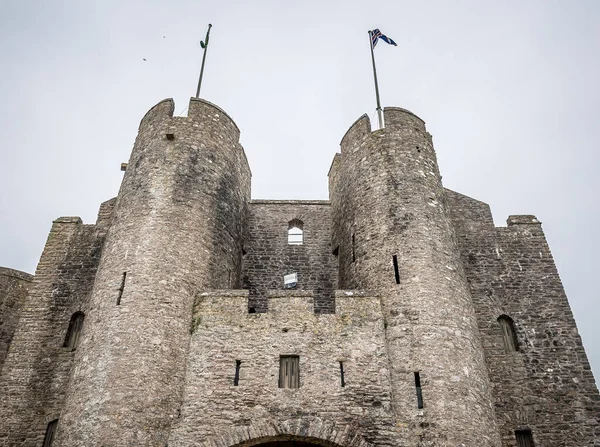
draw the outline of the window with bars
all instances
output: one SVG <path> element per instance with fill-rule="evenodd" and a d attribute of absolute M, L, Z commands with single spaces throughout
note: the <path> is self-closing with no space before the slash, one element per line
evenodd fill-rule
<path fill-rule="evenodd" d="M 515 329 L 513 320 L 509 317 L 505 315 L 501 315 L 497 320 L 501 328 L 505 350 L 507 353 L 514 352 L 519 350 L 518 342 Z"/>
<path fill-rule="evenodd" d="M 280 356 L 280 365 L 279 384 L 279 388 L 299 388 L 299 356 Z"/>
<path fill-rule="evenodd" d="M 288 223 L 288 245 L 303 245 L 303 222 L 297 219 L 294 219 Z"/>
<path fill-rule="evenodd" d="M 53 420 L 48 423 L 42 447 L 51 447 L 52 445 L 58 422 L 58 419 Z"/>
<path fill-rule="evenodd" d="M 531 430 L 516 430 L 515 433 L 516 438 L 517 442 L 517 447 L 534 447 L 533 439 Z"/>
<path fill-rule="evenodd" d="M 78 344 L 82 329 L 83 328 L 84 314 L 83 312 L 77 312 L 72 315 L 64 342 L 63 347 L 75 350 Z"/>

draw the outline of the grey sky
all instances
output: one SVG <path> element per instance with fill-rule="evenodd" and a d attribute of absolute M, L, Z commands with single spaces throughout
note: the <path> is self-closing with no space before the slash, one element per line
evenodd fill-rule
<path fill-rule="evenodd" d="M 201 56 L 200 43 L 209 22 L 213 23 L 202 97 L 224 108 L 238 124 L 253 174 L 253 198 L 327 199 L 327 171 L 345 130 L 365 111 L 374 119 L 375 106 L 367 30 L 376 27 L 399 43 L 397 48 L 381 43 L 376 49 L 383 105 L 405 107 L 422 117 L 433 135 L 445 186 L 491 204 L 497 225 L 504 225 L 508 214 L 535 214 L 543 223 L 593 368 L 600 375 L 600 334 L 596 252 L 600 251 L 598 198 L 600 95 L 600 1 L 296 1 L 47 1 L 3 1 L 0 17 L 1 94 L 0 113 L 2 136 L 0 171 L 0 265 L 33 272 L 54 217 L 79 214 L 88 224 L 94 222 L 99 203 L 116 195 L 122 175 L 118 165 L 128 159 L 140 119 L 149 108 L 165 97 L 174 97 L 178 115 L 195 91 Z"/>

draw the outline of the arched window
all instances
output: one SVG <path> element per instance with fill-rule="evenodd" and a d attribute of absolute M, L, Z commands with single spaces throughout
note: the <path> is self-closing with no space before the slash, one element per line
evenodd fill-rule
<path fill-rule="evenodd" d="M 288 223 L 288 245 L 303 245 L 303 222 L 297 219 L 294 219 Z"/>
<path fill-rule="evenodd" d="M 519 350 L 517 338 L 513 320 L 509 317 L 505 315 L 501 315 L 497 320 L 501 328 L 505 350 L 507 352 L 514 352 Z"/>
<path fill-rule="evenodd" d="M 63 347 L 75 350 L 77 346 L 83 326 L 84 316 L 85 316 L 83 312 L 77 312 L 72 315 L 64 342 Z"/>

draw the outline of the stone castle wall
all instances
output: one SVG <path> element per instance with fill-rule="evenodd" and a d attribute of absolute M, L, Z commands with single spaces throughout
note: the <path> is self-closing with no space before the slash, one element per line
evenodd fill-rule
<path fill-rule="evenodd" d="M 337 287 L 337 258 L 332 254 L 331 243 L 331 219 L 329 201 L 271 201 L 253 200 L 250 205 L 245 250 L 243 275 L 243 287 L 250 290 L 249 306 L 260 312 L 266 311 L 267 299 L 267 291 L 283 288 L 283 276 L 292 273 L 298 273 L 298 283 L 295 290 L 314 290 L 315 313 L 331 313 L 335 312 L 334 292 Z M 304 241 L 302 245 L 288 245 L 288 227 L 291 220 L 302 221 Z"/>
<path fill-rule="evenodd" d="M 246 440 L 249 434 L 257 434 L 264 426 L 279 427 L 281 434 L 291 434 L 288 427 L 305 426 L 306 433 L 313 424 L 329 427 L 328 433 L 343 432 L 348 426 L 361 435 L 363 440 L 374 445 L 398 445 L 397 428 L 393 425 L 391 395 L 384 329 L 379 298 L 368 292 L 336 291 L 336 314 L 315 314 L 314 294 L 310 291 L 272 291 L 268 293 L 268 312 L 249 314 L 247 310 L 248 290 L 232 291 L 211 291 L 199 293 L 196 301 L 182 408 L 169 439 L 169 447 L 197 445 L 231 445 Z M 296 389 L 278 388 L 280 355 L 298 355 L 300 359 L 300 387 Z M 236 359 L 241 361 L 239 386 L 234 386 Z M 345 387 L 341 387 L 340 360 L 344 363 Z"/>
<path fill-rule="evenodd" d="M 103 239 L 99 234 L 95 225 L 84 225 L 78 217 L 64 217 L 54 222 L 27 296 L 20 314 L 19 325 L 15 333 L 0 379 L 0 446 L 39 447 L 42 443 L 48 422 L 58 418 L 62 411 L 75 354 L 72 350 L 63 347 L 71 317 L 76 312 L 83 312 L 87 314 L 89 294 L 93 284 Z"/>
<path fill-rule="evenodd" d="M 17 328 L 18 320 L 31 283 L 33 279 L 33 275 L 23 272 L 11 269 L 0 267 L 0 371 L 1 371 L 13 337 L 14 333 Z"/>
<path fill-rule="evenodd" d="M 443 188 L 432 142 L 422 120 L 404 109 L 385 109 L 386 128 L 371 133 L 369 118 L 362 117 L 346 132 L 329 174 L 331 201 L 250 201 L 250 172 L 235 123 L 219 108 L 203 100 L 191 99 L 188 117 L 174 117 L 172 100 L 161 101 L 144 116 L 118 197 L 101 204 L 96 225 L 84 225 L 78 217 L 55 220 L 34 278 L 0 269 L 0 347 L 10 345 L 0 377 L 0 446 L 40 447 L 49 420 L 60 420 L 54 446 L 248 446 L 270 441 L 304 440 L 331 447 L 405 446 L 410 447 L 516 447 L 515 429 L 532 429 L 536 447 L 590 447 L 600 445 L 600 398 L 559 277 L 539 222 L 532 216 L 510 216 L 507 228 L 495 228 L 488 205 Z M 292 390 L 277 387 L 280 355 L 300 356 L 300 387 Z M 76 311 L 86 314 L 77 350 L 63 349 L 70 318 Z M 513 317 L 520 351 L 506 353 L 497 317 Z M 290 220 L 302 221 L 304 244 L 287 245 L 287 232 Z M 298 284 L 295 290 L 283 290 L 283 275 L 298 272 Z M 418 408 L 414 373 L 419 372 L 424 405 Z M 237 361 L 241 361 L 238 387 L 233 382 Z M 344 365 L 346 387 L 341 387 L 340 362 Z"/>
<path fill-rule="evenodd" d="M 211 287 L 227 287 L 240 281 L 243 232 L 250 195 L 250 172 L 243 149 L 239 143 L 239 130 L 229 116 L 219 108 L 203 100 L 191 99 L 187 117 L 173 117 L 173 100 L 166 100 L 158 104 L 143 118 L 114 209 L 90 303 L 89 322 L 84 329 L 76 359 L 79 365 L 70 381 L 68 398 L 58 431 L 57 443 L 67 445 L 105 445 L 118 446 L 143 445 L 164 446 L 172 420 L 180 404 L 187 351 L 193 299 L 196 290 Z"/>
<path fill-rule="evenodd" d="M 330 174 L 330 194 L 333 224 L 333 246 L 339 246 L 340 287 L 376 290 L 381 297 L 386 327 L 386 340 L 391 369 L 391 381 L 395 404 L 396 422 L 404 427 L 404 440 L 409 446 L 419 438 L 422 446 L 453 446 L 458 445 L 499 446 L 489 380 L 470 292 L 461 262 L 451 222 L 445 206 L 445 197 L 431 139 L 421 119 L 403 109 L 385 108 L 385 129 L 371 132 L 369 119 L 365 115 L 351 127 L 341 141 L 341 153 L 334 161 Z M 420 373 L 425 408 L 420 412 L 415 401 L 415 373 Z M 394 258 L 397 264 L 397 276 L 394 267 Z"/>
<path fill-rule="evenodd" d="M 447 190 L 448 203 L 459 239 L 463 260 L 472 292 L 493 388 L 494 400 L 504 446 L 516 446 L 514 435 L 515 429 L 531 429 L 536 445 L 552 447 L 564 446 L 593 447 L 599 443 L 600 399 L 573 316 L 540 223 L 534 216 L 509 216 L 508 227 L 495 228 L 489 205 Z M 497 318 L 505 314 L 514 320 L 519 347 L 517 352 L 506 352 Z"/>

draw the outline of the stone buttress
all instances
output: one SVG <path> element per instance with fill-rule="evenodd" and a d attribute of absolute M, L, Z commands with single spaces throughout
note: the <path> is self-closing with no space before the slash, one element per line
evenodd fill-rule
<path fill-rule="evenodd" d="M 369 118 L 363 115 L 348 131 L 341 142 L 341 154 L 336 155 L 329 175 L 333 225 L 333 246 L 339 257 L 339 288 L 376 290 L 381 297 L 386 329 L 386 340 L 390 365 L 392 397 L 397 427 L 402 431 L 405 446 L 500 446 L 490 391 L 490 385 L 471 297 L 445 202 L 445 198 L 432 141 L 422 120 L 408 111 L 397 108 L 385 108 L 385 129 L 371 132 Z M 418 408 L 415 373 L 419 373 L 424 408 Z"/>
<path fill-rule="evenodd" d="M 242 230 L 250 197 L 250 172 L 235 123 L 219 108 L 203 100 L 191 99 L 187 117 L 173 117 L 173 100 L 164 100 L 151 109 L 142 120 L 113 213 L 112 225 L 107 235 L 70 384 L 68 398 L 60 418 L 56 444 L 66 446 L 164 446 L 180 405 L 192 316 L 193 296 L 198 289 L 231 287 L 239 283 L 242 252 Z"/>

